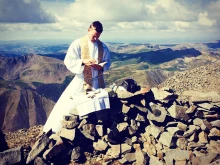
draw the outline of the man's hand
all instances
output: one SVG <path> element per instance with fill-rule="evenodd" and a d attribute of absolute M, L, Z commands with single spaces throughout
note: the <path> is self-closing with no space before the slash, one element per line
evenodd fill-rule
<path fill-rule="evenodd" d="M 88 66 L 92 66 L 91 65 L 96 63 L 96 60 L 91 58 L 87 59 L 82 59 L 82 63 Z"/>
<path fill-rule="evenodd" d="M 95 69 L 98 70 L 102 70 L 103 68 L 101 65 L 97 64 L 91 64 L 90 66 Z"/>

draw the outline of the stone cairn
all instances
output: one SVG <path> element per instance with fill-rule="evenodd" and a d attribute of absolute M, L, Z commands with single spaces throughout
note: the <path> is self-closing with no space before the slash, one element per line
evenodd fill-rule
<path fill-rule="evenodd" d="M 37 165 L 52 164 L 99 164 L 101 165 L 114 164 L 147 165 L 145 164 L 156 165 L 215 165 L 220 163 L 220 143 L 219 139 L 220 135 L 219 105 L 220 101 L 220 96 L 216 93 L 186 93 L 187 101 L 182 101 L 178 99 L 178 95 L 170 89 L 165 88 L 151 88 L 147 93 L 130 93 L 126 91 L 118 91 L 114 92 L 108 89 L 111 108 L 106 110 L 102 110 L 88 115 L 84 117 L 79 117 L 76 110 L 73 110 L 70 115 L 64 116 L 62 123 L 63 127 L 59 133 L 55 134 L 50 131 L 46 133 L 42 133 L 29 152 L 24 154 L 22 147 L 15 148 L 4 151 L 0 153 L 0 164 L 33 164 Z"/>

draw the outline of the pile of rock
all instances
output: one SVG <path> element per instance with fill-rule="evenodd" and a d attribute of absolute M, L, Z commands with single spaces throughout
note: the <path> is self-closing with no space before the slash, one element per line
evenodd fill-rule
<path fill-rule="evenodd" d="M 109 91 L 110 99 L 111 109 L 99 111 L 97 113 L 91 114 L 81 119 L 73 109 L 72 115 L 64 116 L 62 123 L 63 127 L 59 133 L 54 134 L 50 131 L 41 135 L 41 136 L 26 156 L 21 154 L 22 147 L 11 150 L 6 150 L 0 154 L 0 165 L 4 161 L 14 161 L 10 164 L 21 162 L 40 164 L 48 164 L 52 163 L 59 164 L 64 164 L 90 162 L 87 164 L 92 164 L 91 160 L 97 164 L 130 164 L 143 165 L 147 164 L 154 165 L 183 165 L 188 164 L 199 165 L 216 164 L 220 163 L 220 143 L 219 139 L 220 135 L 219 105 L 220 97 L 217 93 L 215 96 L 209 95 L 210 100 L 201 100 L 199 96 L 195 93 L 189 96 L 189 101 L 181 101 L 177 99 L 179 97 L 173 91 L 167 88 L 151 88 L 151 90 L 145 94 L 134 94 L 123 91 L 116 91 L 116 93 Z M 11 160 L 7 159 L 10 155 Z"/>
<path fill-rule="evenodd" d="M 211 94 L 210 92 L 214 91 L 219 94 L 220 94 L 220 80 L 219 82 L 220 76 L 220 62 L 219 60 L 217 61 L 211 65 L 206 65 L 197 67 L 191 70 L 189 70 L 182 72 L 176 72 L 174 76 L 171 77 L 161 84 L 159 85 L 160 89 L 162 87 L 168 87 L 175 91 L 179 96 L 179 99 L 185 100 L 189 100 L 183 95 L 185 91 L 186 92 L 191 93 L 189 92 L 194 91 Z"/>

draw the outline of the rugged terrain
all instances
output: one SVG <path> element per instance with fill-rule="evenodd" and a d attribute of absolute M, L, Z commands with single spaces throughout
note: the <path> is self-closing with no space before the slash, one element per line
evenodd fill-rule
<path fill-rule="evenodd" d="M 5 137 L 8 145 L 12 148 L 20 146 L 24 146 L 25 150 L 29 155 L 25 160 L 44 163 L 54 162 L 66 164 L 131 164 L 135 162 L 138 164 L 163 165 L 183 164 L 202 165 L 216 165 L 220 163 L 219 157 L 220 145 L 219 141 L 220 133 L 219 115 L 220 105 L 219 81 L 220 63 L 217 62 L 211 65 L 200 66 L 190 70 L 177 73 L 172 77 L 159 85 L 159 88 L 153 88 L 144 95 L 118 92 L 117 98 L 113 97 L 111 110 L 107 114 L 108 121 L 104 116 L 101 121 L 89 115 L 86 119 L 78 119 L 77 114 L 75 111 L 69 116 L 64 117 L 63 124 L 63 128 L 60 133 L 51 135 L 51 133 L 43 134 L 40 141 L 38 141 L 33 145 L 37 135 L 41 131 L 42 126 L 24 129 L 11 133 L 7 133 Z M 10 153 L 17 152 L 22 152 L 21 148 L 18 148 Z M 69 152 L 69 158 L 62 154 Z M 30 152 L 29 145 L 33 147 Z M 60 160 L 55 159 L 59 155 Z M 49 141 L 49 137 L 54 140 Z M 19 159 L 17 161 L 25 161 Z"/>
<path fill-rule="evenodd" d="M 63 59 L 68 45 L 48 45 L 31 47 L 31 44 L 24 46 L 15 44 L 17 45 L 12 45 L 1 46 L 1 48 L 8 51 L 0 51 L 2 55 L 0 57 L 0 96 L 1 100 L 0 109 L 2 116 L 0 119 L 0 126 L 3 132 L 14 131 L 18 129 L 25 128 L 35 125 L 44 124 L 49 113 L 57 100 L 74 75 L 67 70 L 61 59 Z M 183 44 L 167 45 L 133 44 L 127 44 L 109 43 L 108 45 L 111 51 L 112 63 L 111 69 L 105 74 L 106 84 L 108 86 L 115 82 L 119 84 L 126 78 L 132 78 L 142 85 L 146 85 L 153 87 L 157 86 L 173 75 L 175 71 L 178 74 L 185 70 L 190 70 L 198 66 L 216 63 L 219 59 L 219 41 L 211 43 Z M 41 55 L 20 55 L 19 52 L 27 53 L 29 47 L 33 53 L 37 52 Z M 180 81 L 184 81 L 181 77 Z"/>

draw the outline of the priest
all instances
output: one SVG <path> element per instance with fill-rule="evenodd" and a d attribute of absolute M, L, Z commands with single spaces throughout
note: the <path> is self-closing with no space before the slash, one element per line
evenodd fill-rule
<path fill-rule="evenodd" d="M 89 26 L 87 35 L 72 42 L 68 50 L 64 60 L 64 63 L 71 72 L 75 74 L 74 78 L 62 94 L 57 102 L 54 107 L 44 127 L 43 131 L 46 132 L 52 129 L 53 132 L 56 133 L 62 128 L 61 121 L 64 115 L 68 115 L 71 110 L 75 107 L 76 102 L 73 101 L 78 95 L 85 94 L 90 91 L 93 91 L 97 89 L 104 88 L 105 84 L 104 80 L 103 73 L 108 70 L 111 64 L 110 59 L 110 55 L 109 51 L 107 47 L 104 43 L 99 40 L 99 38 L 103 31 L 103 26 L 99 21 L 95 21 Z M 101 108 L 106 106 L 100 105 Z M 100 103 L 105 105 L 105 102 Z"/>

